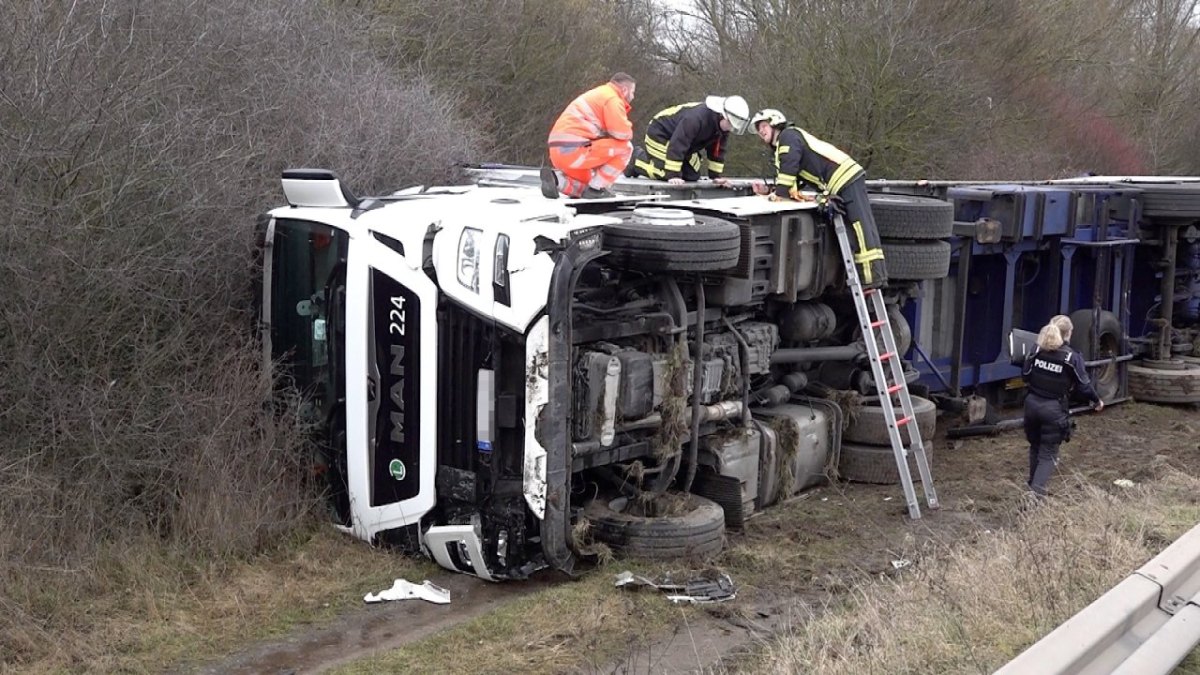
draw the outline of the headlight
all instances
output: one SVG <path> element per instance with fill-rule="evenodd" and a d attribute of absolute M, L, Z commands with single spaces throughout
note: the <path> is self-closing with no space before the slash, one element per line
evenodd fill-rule
<path fill-rule="evenodd" d="M 466 227 L 461 233 L 458 247 L 457 274 L 459 282 L 466 288 L 478 294 L 479 288 L 479 276 L 480 254 L 478 243 L 480 230 Z"/>

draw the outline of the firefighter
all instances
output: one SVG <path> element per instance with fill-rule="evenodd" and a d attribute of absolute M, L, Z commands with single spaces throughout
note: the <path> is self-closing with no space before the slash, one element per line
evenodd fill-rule
<path fill-rule="evenodd" d="M 557 198 L 560 191 L 568 197 L 600 198 L 613 196 L 609 188 L 622 174 L 632 154 L 632 126 L 628 117 L 635 94 L 636 84 L 634 77 L 618 71 L 607 82 L 576 97 L 560 115 L 549 134 L 548 143 L 551 164 L 563 174 L 561 178 L 549 167 L 542 167 L 540 174 L 542 194 L 548 198 Z"/>
<path fill-rule="evenodd" d="M 749 107 L 742 96 L 707 96 L 704 102 L 691 102 L 667 108 L 656 114 L 649 124 L 644 140 L 644 148 L 639 147 L 626 175 L 651 178 L 674 184 L 699 180 L 702 164 L 700 152 L 707 154 L 707 174 L 717 185 L 725 185 L 729 182 L 723 178 L 724 162 L 730 132 L 743 135 L 749 126 Z"/>
<path fill-rule="evenodd" d="M 887 275 L 878 233 L 870 207 L 863 168 L 844 152 L 789 123 L 784 114 L 777 109 L 765 109 L 756 113 L 751 122 L 759 138 L 773 149 L 776 169 L 775 187 L 773 193 L 764 183 L 755 183 L 753 189 L 758 194 L 767 194 L 773 199 L 801 199 L 800 188 L 806 185 L 819 192 L 818 202 L 824 209 L 844 215 L 856 263 L 860 266 L 860 279 L 865 287 L 874 288 L 886 285 Z"/>
<path fill-rule="evenodd" d="M 1036 351 L 1025 359 L 1023 377 L 1027 385 L 1027 393 L 1024 406 L 1024 425 L 1026 437 L 1030 445 L 1028 486 L 1036 496 L 1045 496 L 1047 484 L 1056 468 L 1060 443 L 1070 439 L 1072 427 L 1069 411 L 1069 398 L 1073 391 L 1092 401 L 1096 412 L 1102 411 L 1105 405 L 1090 382 L 1081 354 L 1071 349 L 1068 344 L 1073 328 L 1069 317 L 1058 315 L 1039 331 Z"/>

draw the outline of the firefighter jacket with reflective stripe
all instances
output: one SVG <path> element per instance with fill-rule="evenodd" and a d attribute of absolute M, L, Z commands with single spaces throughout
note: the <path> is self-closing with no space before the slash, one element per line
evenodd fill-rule
<path fill-rule="evenodd" d="M 1046 351 L 1039 350 L 1026 358 L 1023 370 L 1023 377 L 1026 382 L 1030 392 L 1044 398 L 1063 400 L 1074 390 L 1095 403 L 1100 400 L 1091 383 L 1082 356 L 1077 352 L 1065 346 L 1058 349 Z"/>
<path fill-rule="evenodd" d="M 560 147 L 579 147 L 601 138 L 611 138 L 627 141 L 632 141 L 632 126 L 628 117 L 630 106 L 617 88 L 609 82 L 582 94 L 573 100 L 558 118 L 549 135 L 548 145 Z"/>
<path fill-rule="evenodd" d="M 708 162 L 708 174 L 710 178 L 720 177 L 723 172 L 728 134 L 720 128 L 721 116 L 698 101 L 670 107 L 657 113 L 648 126 L 645 141 L 646 151 L 652 157 L 662 162 L 666 174 L 660 178 L 667 179 L 680 177 L 684 162 L 701 151 L 706 151 Z M 698 171 L 699 165 L 697 160 L 692 166 Z"/>
<path fill-rule="evenodd" d="M 777 135 L 775 158 L 777 171 L 776 182 L 776 195 L 786 198 L 799 181 L 814 186 L 820 193 L 839 194 L 844 187 L 856 178 L 864 174 L 862 167 L 845 153 L 832 145 L 814 137 L 798 127 L 788 125 Z"/>

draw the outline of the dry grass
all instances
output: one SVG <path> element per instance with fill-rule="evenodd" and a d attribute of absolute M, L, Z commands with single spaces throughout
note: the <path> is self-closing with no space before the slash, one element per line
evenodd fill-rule
<path fill-rule="evenodd" d="M 892 673 L 897 672 L 990 672 L 1007 661 L 1136 569 L 1200 519 L 1200 480 L 1169 468 L 1160 468 L 1161 478 L 1128 490 L 1077 484 L 1063 500 L 1051 500 L 1018 516 L 1011 529 L 982 532 L 973 538 L 934 547 L 915 556 L 914 565 L 899 574 L 854 587 L 838 604 L 794 619 L 794 629 L 784 638 L 765 646 L 759 657 L 737 668 L 738 672 Z"/>
<path fill-rule="evenodd" d="M 199 563 L 160 554 L 162 549 L 134 547 L 108 553 L 102 559 L 100 572 L 73 593 L 48 573 L 39 578 L 25 577 L 22 587 L 7 589 L 21 606 L 39 608 L 39 620 L 25 625 L 24 635 L 9 634 L 10 644 L 23 638 L 28 647 L 23 660 L 9 661 L 0 671 L 17 667 L 23 672 L 156 672 L 173 664 L 191 663 L 219 656 L 237 648 L 361 607 L 364 592 L 387 585 L 396 576 L 420 577 L 433 571 L 428 563 L 371 548 L 324 527 L 309 538 L 265 556 L 223 564 Z"/>

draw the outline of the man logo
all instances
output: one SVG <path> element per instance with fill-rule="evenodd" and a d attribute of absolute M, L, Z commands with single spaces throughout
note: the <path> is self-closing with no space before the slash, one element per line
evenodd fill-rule
<path fill-rule="evenodd" d="M 406 476 L 406 468 L 403 462 L 397 458 L 390 461 L 388 468 L 390 475 L 397 481 L 403 481 Z"/>

